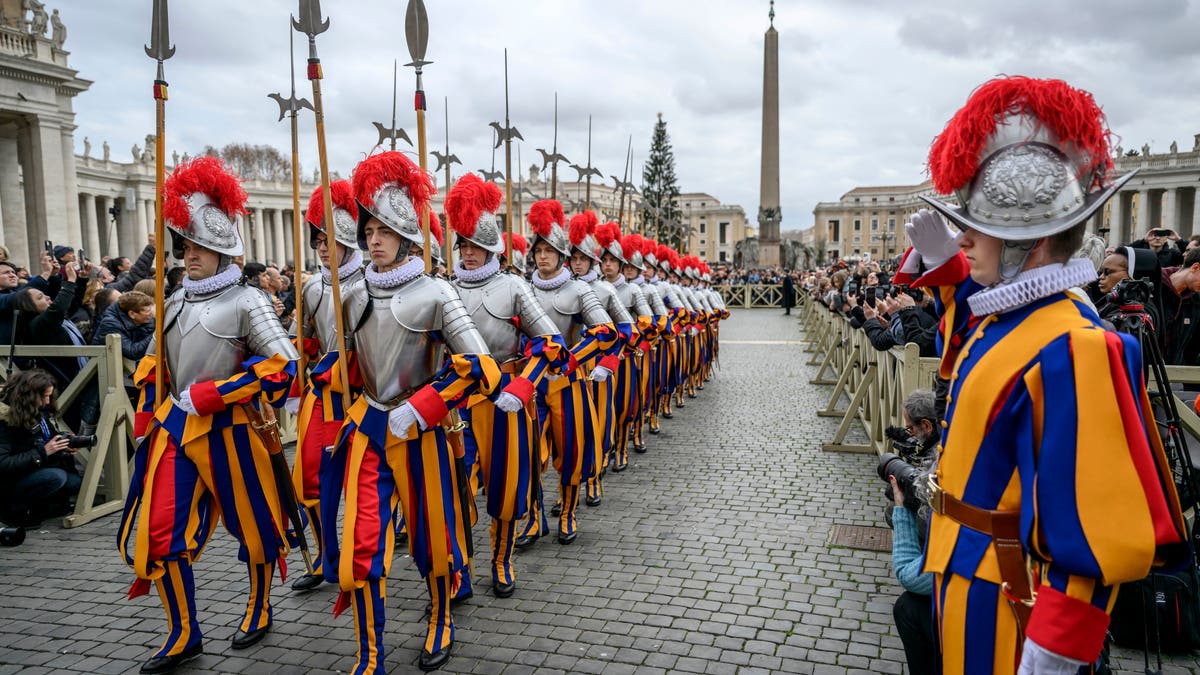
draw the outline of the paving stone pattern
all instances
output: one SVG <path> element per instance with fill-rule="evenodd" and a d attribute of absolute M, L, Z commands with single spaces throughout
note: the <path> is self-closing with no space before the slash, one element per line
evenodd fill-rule
<path fill-rule="evenodd" d="M 630 470 L 607 479 L 604 503 L 596 508 L 580 507 L 581 534 L 573 546 L 561 546 L 547 538 L 517 556 L 518 591 L 510 600 L 494 599 L 485 573 L 479 575 L 475 598 L 455 610 L 458 643 L 447 671 L 483 673 L 902 673 L 905 655 L 893 627 L 891 608 L 899 589 L 891 574 L 890 554 L 829 546 L 833 524 L 880 526 L 883 501 L 873 456 L 823 453 L 819 445 L 832 436 L 837 420 L 819 418 L 812 412 L 826 403 L 831 388 L 809 385 L 814 368 L 805 366 L 795 319 L 774 310 L 739 310 L 724 325 L 719 377 L 650 439 L 650 453 L 632 456 Z M 157 595 L 125 600 L 133 576 L 115 552 L 115 515 L 70 531 L 51 524 L 31 533 L 24 546 L 0 551 L 0 673 L 132 673 L 160 643 L 165 623 Z M 355 646 L 351 615 L 333 618 L 334 588 L 328 585 L 305 596 L 274 588 L 274 628 L 260 646 L 234 653 L 228 643 L 243 610 L 248 585 L 231 537 L 220 527 L 196 567 L 198 609 L 207 653 L 179 672 L 292 673 L 344 672 L 352 665 Z M 423 641 L 426 594 L 407 555 L 397 555 L 388 589 L 387 664 L 391 672 L 411 672 Z M 1118 663 L 1124 672 L 1141 672 L 1141 653 L 1119 652 Z M 1200 672 L 1194 658 L 1170 660 L 1166 673 Z M 485 522 L 475 529 L 476 551 L 489 551 Z M 293 574 L 303 565 L 294 553 L 289 561 Z"/>

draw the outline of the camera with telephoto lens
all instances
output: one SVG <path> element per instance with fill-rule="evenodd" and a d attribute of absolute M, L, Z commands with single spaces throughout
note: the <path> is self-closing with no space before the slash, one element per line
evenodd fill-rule
<path fill-rule="evenodd" d="M 1137 305 L 1148 304 L 1153 296 L 1153 282 L 1146 278 L 1125 278 L 1118 282 L 1109 293 L 1109 299 L 1118 306 Z"/>
<path fill-rule="evenodd" d="M 892 426 L 887 426 L 885 430 L 885 435 L 892 443 L 893 450 L 903 459 L 909 463 L 919 461 L 924 452 L 921 442 L 916 438 L 907 432 L 905 428 Z"/>
<path fill-rule="evenodd" d="M 68 447 L 73 449 L 93 447 L 97 442 L 97 436 L 93 434 L 94 435 L 81 435 L 67 436 L 68 443 Z"/>
<path fill-rule="evenodd" d="M 884 453 L 877 468 L 878 475 L 884 482 L 889 484 L 884 493 L 890 500 L 894 500 L 894 493 L 889 482 L 889 478 L 894 476 L 898 485 L 905 495 L 904 501 L 905 507 L 915 512 L 919 510 L 921 503 L 915 492 L 915 481 L 922 471 L 894 453 Z"/>

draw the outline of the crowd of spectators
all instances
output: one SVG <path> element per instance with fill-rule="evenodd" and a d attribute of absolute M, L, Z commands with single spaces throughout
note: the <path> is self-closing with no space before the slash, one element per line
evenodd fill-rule
<path fill-rule="evenodd" d="M 145 355 L 154 336 L 156 283 L 154 273 L 156 249 L 153 236 L 136 258 L 106 256 L 97 261 L 86 257 L 84 252 L 67 245 L 47 246 L 30 270 L 11 261 L 7 249 L 0 245 L 0 341 L 8 352 L 14 346 L 67 346 L 102 345 L 112 333 L 121 337 L 122 357 L 135 363 Z M 32 523 L 68 508 L 79 488 L 79 472 L 75 464 L 75 449 L 63 446 L 71 428 L 82 438 L 94 434 L 100 414 L 100 396 L 95 378 L 64 410 L 57 410 L 57 398 L 87 365 L 87 358 L 74 356 L 14 356 L 13 368 L 0 394 L 0 521 Z M 269 295 L 285 327 L 291 324 L 295 306 L 291 264 L 281 267 L 269 262 L 248 262 L 236 257 L 234 262 L 242 268 L 245 282 Z M 182 287 L 183 267 L 170 267 L 162 293 L 165 299 Z M 59 418 L 67 425 L 61 435 L 53 424 Z M 132 398 L 136 393 L 127 378 L 126 388 Z M 14 405 L 34 408 L 15 410 Z"/>

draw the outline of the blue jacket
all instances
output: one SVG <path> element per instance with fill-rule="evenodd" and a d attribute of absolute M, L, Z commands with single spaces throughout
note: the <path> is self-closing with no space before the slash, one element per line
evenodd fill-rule
<path fill-rule="evenodd" d="M 892 561 L 896 576 L 903 587 L 910 592 L 923 595 L 932 595 L 934 578 L 934 573 L 922 573 L 923 555 L 920 544 L 918 521 L 911 511 L 904 507 L 896 507 L 892 512 L 893 528 L 893 542 Z"/>

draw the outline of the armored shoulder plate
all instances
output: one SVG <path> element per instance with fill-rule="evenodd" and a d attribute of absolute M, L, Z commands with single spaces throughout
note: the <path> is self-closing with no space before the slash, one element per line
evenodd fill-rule
<path fill-rule="evenodd" d="M 391 296 L 389 307 L 397 323 L 413 332 L 431 332 L 441 330 L 443 317 L 442 306 L 453 298 L 461 307 L 461 301 L 448 283 L 430 276 L 422 275 L 401 286 Z"/>
<path fill-rule="evenodd" d="M 616 288 L 609 281 L 598 279 L 591 283 L 592 289 L 606 312 L 614 323 L 632 323 L 633 321 L 628 310 L 619 299 Z"/>

